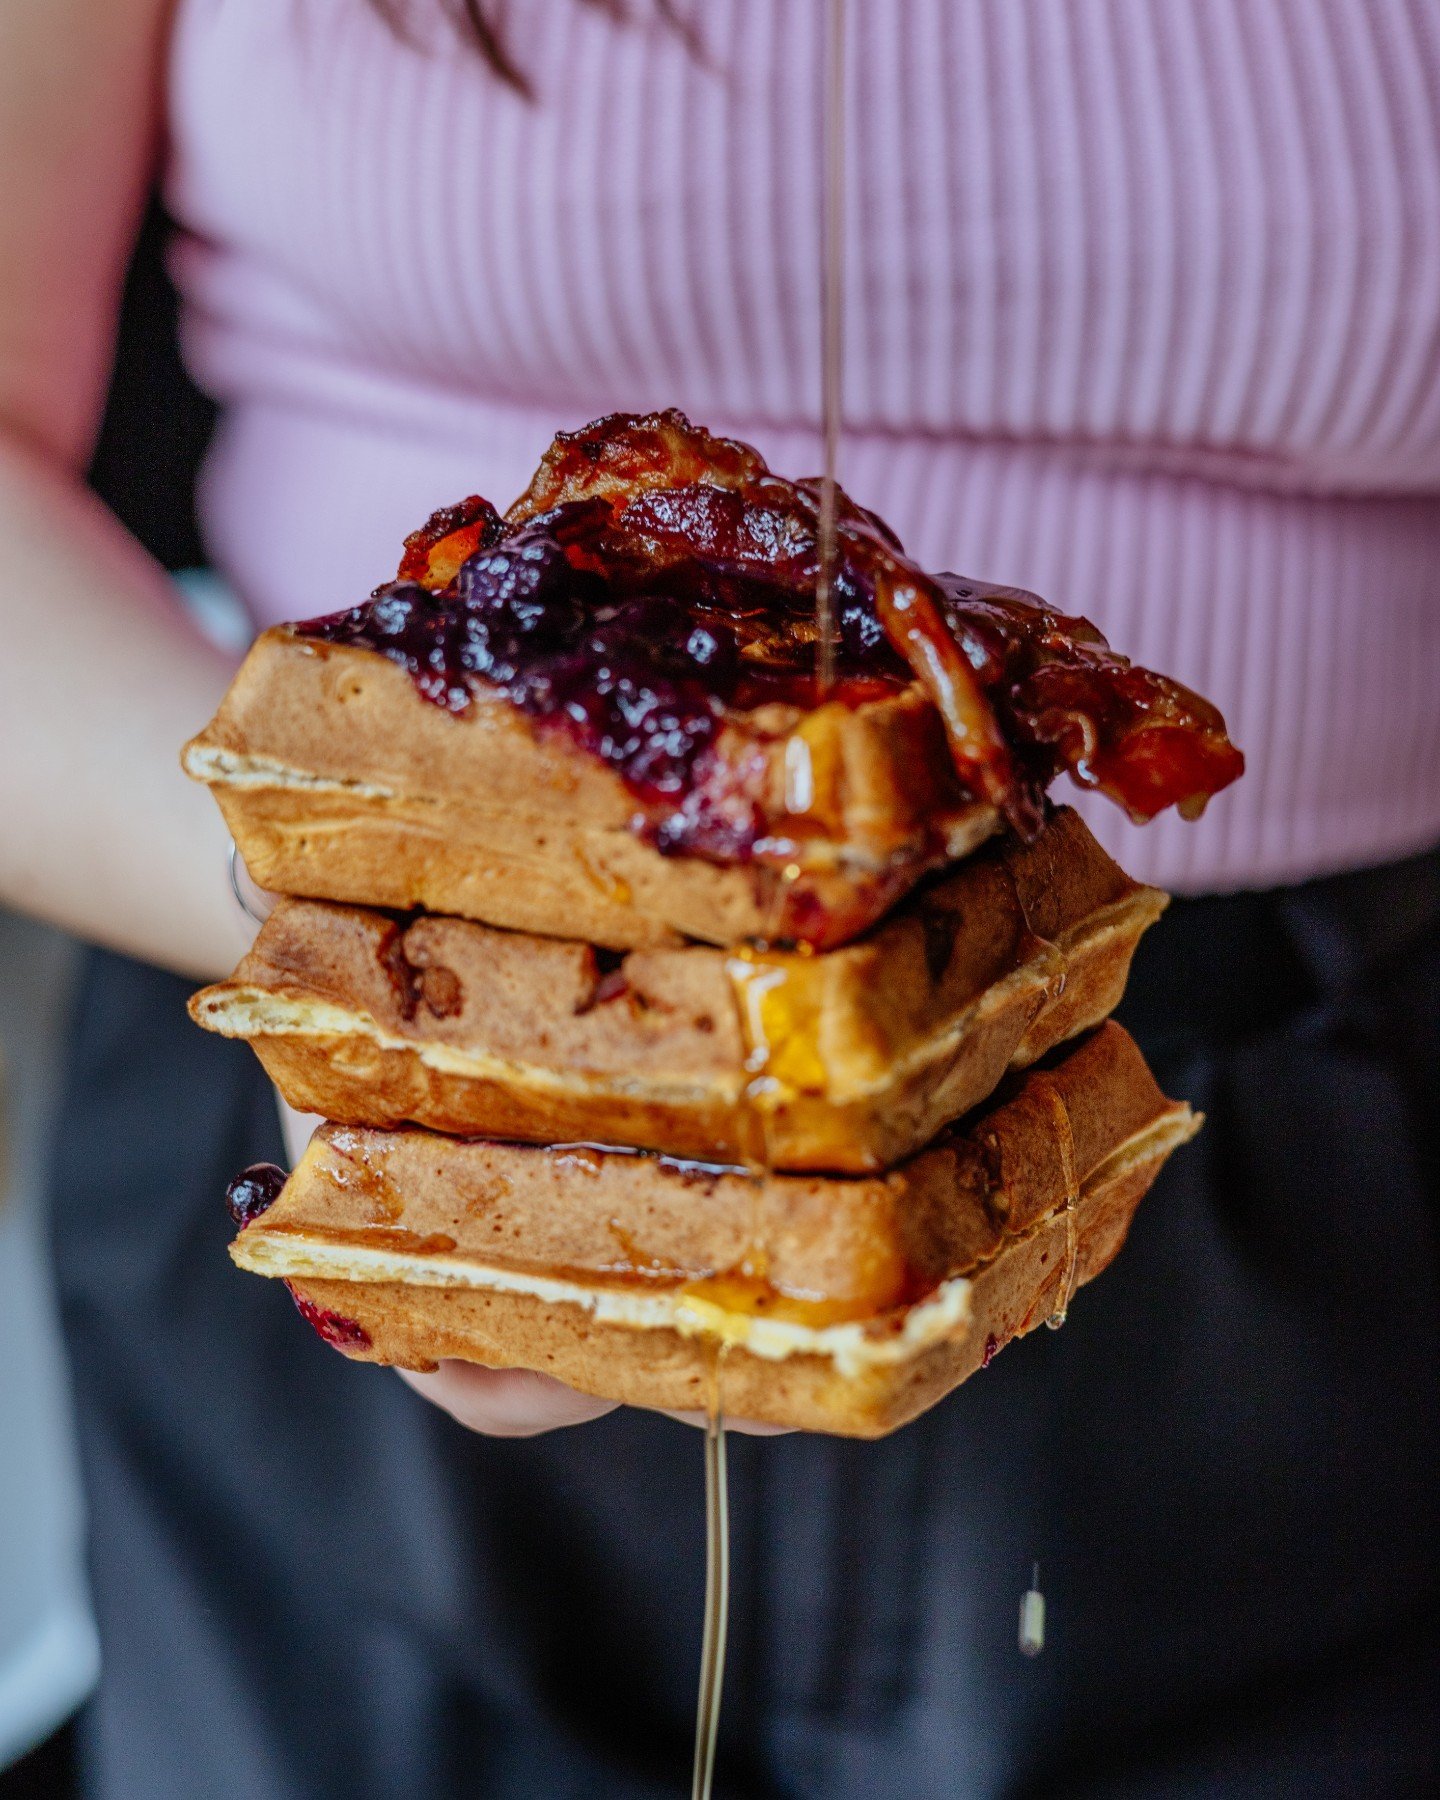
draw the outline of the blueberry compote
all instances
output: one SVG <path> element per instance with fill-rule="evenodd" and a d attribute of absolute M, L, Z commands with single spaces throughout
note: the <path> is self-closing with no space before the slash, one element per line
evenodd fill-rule
<path fill-rule="evenodd" d="M 292 1283 L 286 1282 L 292 1298 L 301 1315 L 322 1340 L 343 1352 L 362 1351 L 372 1347 L 372 1339 L 368 1331 L 355 1320 L 321 1307 L 297 1290 Z"/>
<path fill-rule="evenodd" d="M 226 1206 L 232 1218 L 242 1229 L 270 1208 L 278 1198 L 286 1180 L 285 1172 L 273 1163 L 258 1163 L 247 1168 L 230 1183 L 226 1195 Z"/>
<path fill-rule="evenodd" d="M 650 813 L 657 842 L 672 848 L 718 834 L 740 841 L 760 828 L 747 813 L 723 827 L 714 810 L 703 823 L 688 804 L 701 784 L 701 766 L 729 711 L 777 700 L 807 706 L 816 699 L 811 653 L 803 634 L 773 632 L 774 604 L 752 575 L 707 569 L 702 574 L 695 562 L 648 570 L 587 503 L 564 504 L 467 557 L 451 582 L 437 593 L 416 582 L 389 583 L 361 607 L 301 625 L 302 634 L 376 650 L 406 669 L 424 698 L 458 715 L 469 709 L 477 682 L 499 689 L 525 714 L 560 728 L 618 773 Z M 852 620 L 849 629 L 861 654 L 849 658 L 840 697 L 853 703 L 903 685 L 904 667 Z M 737 841 L 712 846 L 733 855 L 746 847 Z"/>

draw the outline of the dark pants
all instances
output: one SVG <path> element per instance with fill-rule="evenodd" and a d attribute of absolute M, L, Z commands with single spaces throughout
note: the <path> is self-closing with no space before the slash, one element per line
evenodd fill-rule
<path fill-rule="evenodd" d="M 915 1425 L 876 1445 L 802 1437 L 732 1441 L 734 1604 L 719 1789 L 726 1796 L 1386 1796 L 1440 1792 L 1440 1598 L 1436 1471 L 1439 1463 L 1440 856 L 1272 895 L 1178 904 L 1143 947 L 1124 1012 L 1168 1089 L 1204 1108 L 1210 1123 L 1155 1187 L 1114 1270 L 1080 1297 L 1063 1333 L 1036 1332 Z M 88 1475 L 104 1680 L 86 1721 L 87 1792 L 98 1800 L 389 1800 L 678 1795 L 686 1789 L 703 1586 L 701 1442 L 690 1429 L 633 1411 L 528 1443 L 467 1436 L 382 1370 L 350 1365 L 311 1335 L 280 1286 L 232 1270 L 221 1194 L 232 1172 L 279 1147 L 269 1093 L 250 1054 L 191 1027 L 177 980 L 98 954 L 85 992 L 56 1164 L 58 1250 Z M 1049 1604 L 1049 1647 L 1033 1664 L 1015 1651 L 1017 1601 L 1037 1558 Z"/>

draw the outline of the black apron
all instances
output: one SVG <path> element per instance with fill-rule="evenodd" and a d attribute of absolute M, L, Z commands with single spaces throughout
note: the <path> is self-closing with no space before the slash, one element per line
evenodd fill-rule
<path fill-rule="evenodd" d="M 1064 1332 L 1035 1332 L 917 1423 L 884 1442 L 731 1439 L 734 1570 L 730 1659 L 717 1789 L 723 1797 L 1382 1796 L 1440 1792 L 1440 1532 L 1440 1256 L 1440 855 L 1266 895 L 1177 904 L 1142 947 L 1124 1011 L 1169 1091 L 1205 1109 L 1209 1125 L 1156 1184 L 1114 1269 L 1079 1296 Z M 91 959 L 55 1161 L 57 1252 L 83 1439 L 104 1674 L 82 1732 L 91 1800 L 463 1800 L 686 1793 L 703 1590 L 701 1438 L 691 1429 L 632 1410 L 530 1442 L 467 1435 L 383 1370 L 348 1364 L 311 1334 L 281 1286 L 232 1269 L 222 1191 L 235 1170 L 280 1150 L 269 1090 L 250 1052 L 197 1031 L 184 1014 L 185 983 L 99 953 Z M 1017 1603 L 1037 1559 L 1049 1605 L 1049 1646 L 1033 1663 L 1016 1652 Z"/>

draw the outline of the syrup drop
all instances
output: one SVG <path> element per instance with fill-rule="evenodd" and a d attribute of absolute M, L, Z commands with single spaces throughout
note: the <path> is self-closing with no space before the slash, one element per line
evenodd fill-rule
<path fill-rule="evenodd" d="M 1018 1645 L 1020 1652 L 1027 1657 L 1034 1658 L 1043 1651 L 1045 1643 L 1045 1600 L 1039 1585 L 1037 1562 L 1032 1568 L 1032 1580 L 1030 1588 L 1022 1595 L 1019 1614 Z"/>

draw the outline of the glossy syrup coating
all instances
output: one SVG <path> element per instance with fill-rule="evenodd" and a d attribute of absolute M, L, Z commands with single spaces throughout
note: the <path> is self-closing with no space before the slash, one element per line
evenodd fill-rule
<path fill-rule="evenodd" d="M 556 438 L 531 486 L 503 520 L 478 496 L 438 513 L 407 541 L 399 577 L 359 607 L 296 627 L 302 634 L 376 650 L 406 668 L 425 699 L 463 715 L 482 683 L 614 768 L 643 806 L 647 829 L 661 847 L 743 857 L 764 828 L 756 816 L 705 804 L 714 746 L 727 718 L 772 702 L 805 709 L 826 698 L 854 706 L 919 683 L 941 715 L 960 784 L 1028 837 L 1040 826 L 1042 789 L 1062 768 L 1144 820 L 1173 803 L 1190 817 L 1244 769 L 1217 710 L 1175 682 L 1127 663 L 1087 621 L 1055 613 L 1034 596 L 918 569 L 881 520 L 840 495 L 835 583 L 839 632 L 836 687 L 821 696 L 817 683 L 818 484 L 778 478 L 748 446 L 710 435 L 675 413 L 613 416 Z"/>

